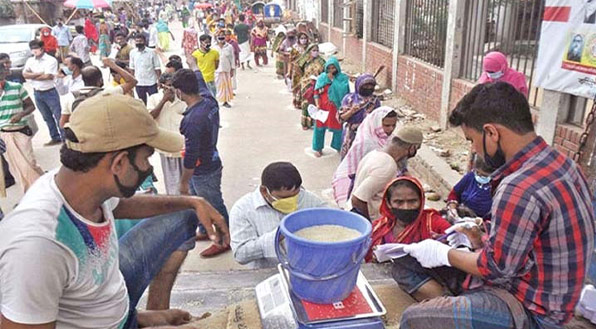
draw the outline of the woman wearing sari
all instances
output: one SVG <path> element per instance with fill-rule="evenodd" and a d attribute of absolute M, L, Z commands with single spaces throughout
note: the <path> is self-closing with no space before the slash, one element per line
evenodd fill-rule
<path fill-rule="evenodd" d="M 97 50 L 98 38 L 99 38 L 98 33 L 96 26 L 93 22 L 90 14 L 90 17 L 85 18 L 84 33 L 88 40 L 90 47 L 90 52 L 94 54 L 95 54 Z"/>
<path fill-rule="evenodd" d="M 363 74 L 356 80 L 354 93 L 347 94 L 342 101 L 342 106 L 339 112 L 340 122 L 344 124 L 344 137 L 340 155 L 342 161 L 348 152 L 352 144 L 359 126 L 367 115 L 377 108 L 381 106 L 379 99 L 373 94 L 376 83 L 374 76 L 370 74 Z"/>
<path fill-rule="evenodd" d="M 331 147 L 339 153 L 341 149 L 342 139 L 342 127 L 338 120 L 338 110 L 345 95 L 349 93 L 349 78 L 346 74 L 342 73 L 338 60 L 334 57 L 330 57 L 325 64 L 324 72 L 319 75 L 314 89 L 316 93 L 314 97 L 316 105 L 319 110 L 328 112 L 327 119 L 323 122 L 316 119 L 312 145 L 315 157 L 322 157 L 326 130 L 330 130 L 333 134 Z"/>
<path fill-rule="evenodd" d="M 297 36 L 295 27 L 288 30 L 288 31 L 284 40 L 277 49 L 278 61 L 281 61 L 280 69 L 278 73 L 281 73 L 281 78 L 284 79 L 286 78 L 290 68 L 289 60 L 290 58 L 290 54 L 292 50 L 297 43 Z M 291 83 L 288 78 L 285 82 L 289 85 Z"/>
<path fill-rule="evenodd" d="M 414 177 L 404 176 L 393 180 L 386 188 L 380 208 L 381 217 L 373 222 L 372 241 L 371 246 L 365 260 L 370 263 L 373 259 L 373 250 L 376 246 L 387 243 L 413 244 L 428 239 L 433 239 L 443 234 L 451 225 L 435 209 L 424 209 L 425 194 L 421 183 Z M 462 285 L 467 276 L 464 272 L 450 267 L 440 267 L 431 269 L 423 268 L 415 258 L 408 255 L 400 258 L 393 259 L 393 265 L 392 276 L 397 282 L 400 288 L 419 301 L 423 300 L 443 291 L 443 287 L 447 288 L 451 294 L 458 294 L 462 289 Z"/>
<path fill-rule="evenodd" d="M 275 29 L 275 37 L 271 46 L 271 57 L 275 59 L 275 64 L 276 74 L 278 79 L 283 79 L 284 73 L 284 62 L 283 55 L 279 52 L 282 44 L 285 41 L 287 30 L 282 24 Z"/>
<path fill-rule="evenodd" d="M 339 207 L 343 208 L 350 196 L 350 193 L 360 160 L 371 151 L 384 147 L 389 137 L 395 130 L 397 123 L 397 114 L 392 107 L 383 106 L 374 110 L 364 119 L 359 128 L 354 139 L 353 143 L 346 156 L 342 161 L 334 174 L 332 183 L 334 198 Z"/>
<path fill-rule="evenodd" d="M 297 63 L 298 59 L 304 54 L 309 45 L 309 36 L 305 33 L 298 33 L 298 42 L 293 46 L 289 56 L 289 61 L 288 77 L 291 82 L 292 91 L 293 95 L 293 104 L 296 109 L 301 109 L 302 98 L 301 91 L 301 87 L 302 71 Z"/>
<path fill-rule="evenodd" d="M 101 22 L 99 28 L 100 33 L 98 41 L 98 47 L 100 54 L 100 59 L 104 58 L 109 57 L 111 50 L 111 45 L 109 35 L 109 31 L 108 26 L 105 22 Z"/>
<path fill-rule="evenodd" d="M 163 52 L 168 51 L 170 48 L 170 37 L 174 40 L 175 40 L 173 35 L 169 28 L 168 24 L 167 24 L 166 20 L 162 19 L 160 19 L 156 25 L 156 27 L 158 34 L 159 46 Z"/>
<path fill-rule="evenodd" d="M 300 83 L 300 93 L 302 101 L 301 105 L 302 111 L 301 122 L 303 130 L 308 130 L 313 126 L 313 122 L 308 112 L 308 105 L 315 105 L 314 98 L 314 89 L 316 80 L 313 82 L 312 76 L 317 77 L 324 71 L 325 61 L 319 54 L 319 49 L 317 44 L 311 44 L 306 50 L 302 56 L 297 60 L 296 65 L 298 69 L 302 72 Z"/>
<path fill-rule="evenodd" d="M 265 25 L 263 20 L 260 18 L 256 25 L 253 29 L 251 33 L 252 42 L 252 46 L 254 54 L 254 58 L 257 66 L 261 66 L 259 59 L 263 59 L 263 66 L 268 64 L 267 50 L 268 34 L 268 29 Z"/>

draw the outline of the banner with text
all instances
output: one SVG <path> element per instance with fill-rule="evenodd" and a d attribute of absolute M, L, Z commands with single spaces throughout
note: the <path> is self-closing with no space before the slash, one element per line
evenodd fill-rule
<path fill-rule="evenodd" d="M 593 99 L 596 95 L 596 0 L 546 0 L 546 4 L 542 23 L 536 74 L 536 85 L 546 89 L 558 91 Z"/>

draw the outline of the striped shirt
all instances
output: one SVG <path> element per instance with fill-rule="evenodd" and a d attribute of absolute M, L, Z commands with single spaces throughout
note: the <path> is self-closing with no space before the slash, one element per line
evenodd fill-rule
<path fill-rule="evenodd" d="M 24 111 L 23 104 L 24 102 L 29 96 L 22 84 L 6 81 L 0 97 L 0 128 L 12 128 L 23 127 L 27 125 L 26 120 L 23 119 L 16 123 L 10 123 L 12 116 L 16 114 Z"/>
<path fill-rule="evenodd" d="M 230 225 L 231 245 L 235 260 L 241 264 L 246 264 L 251 268 L 267 268 L 276 266 L 278 262 L 275 251 L 275 237 L 277 229 L 281 221 L 286 215 L 272 208 L 263 197 L 258 187 L 255 191 L 244 196 L 235 203 L 230 212 Z M 298 210 L 312 208 L 326 207 L 324 202 L 311 192 L 305 190 L 301 190 L 298 199 Z"/>
<path fill-rule="evenodd" d="M 482 275 L 488 283 L 505 289 L 518 299 L 533 315 L 555 325 L 561 325 L 571 319 L 575 306 L 579 299 L 591 253 L 594 248 L 594 217 L 588 185 L 581 171 L 573 161 L 547 145 L 541 137 L 537 137 L 504 166 L 494 173 L 494 180 L 497 184 L 492 207 L 492 223 L 488 240 L 480 254 L 477 264 Z"/>

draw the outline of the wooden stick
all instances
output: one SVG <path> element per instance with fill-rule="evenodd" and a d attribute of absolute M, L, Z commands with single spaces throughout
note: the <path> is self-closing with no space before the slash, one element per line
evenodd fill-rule
<path fill-rule="evenodd" d="M 25 4 L 33 13 L 41 22 L 47 25 L 49 25 L 48 23 L 43 20 L 39 14 L 30 6 L 27 0 L 23 0 L 23 1 Z"/>
<path fill-rule="evenodd" d="M 73 12 L 68 18 L 65 23 L 66 24 L 68 24 L 75 14 L 77 13 L 78 9 L 79 8 L 75 8 L 75 10 Z"/>
<path fill-rule="evenodd" d="M 377 70 L 373 76 L 376 79 L 377 76 L 386 68 L 385 65 L 381 65 Z"/>

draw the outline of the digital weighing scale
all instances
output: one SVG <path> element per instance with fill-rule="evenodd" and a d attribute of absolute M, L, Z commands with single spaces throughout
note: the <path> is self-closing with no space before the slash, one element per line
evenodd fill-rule
<path fill-rule="evenodd" d="M 332 304 L 316 304 L 301 300 L 291 292 L 287 270 L 278 265 L 279 273 L 272 276 L 257 285 L 255 289 L 259 311 L 261 316 L 263 329 L 385 329 L 381 317 L 386 314 L 386 310 L 362 273 L 359 272 L 356 286 L 350 295 L 342 301 Z"/>

